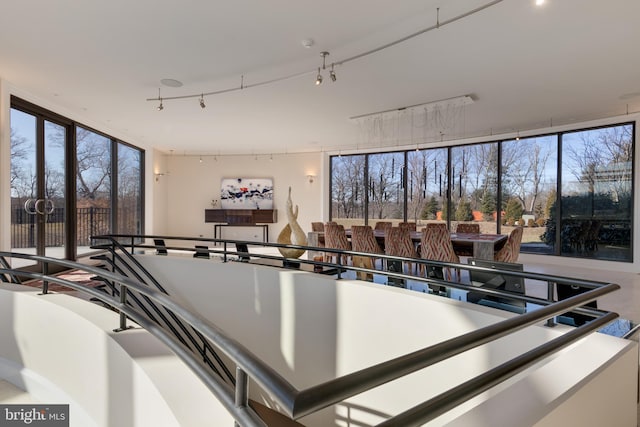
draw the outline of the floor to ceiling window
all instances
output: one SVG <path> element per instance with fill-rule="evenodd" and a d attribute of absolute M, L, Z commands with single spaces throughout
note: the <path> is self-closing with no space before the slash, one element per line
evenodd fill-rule
<path fill-rule="evenodd" d="M 481 232 L 508 234 L 517 225 L 524 228 L 521 252 L 535 253 L 628 262 L 632 262 L 633 172 L 635 122 L 597 128 L 507 140 L 439 148 L 337 156 L 331 157 L 331 219 L 348 225 L 385 219 L 393 222 L 416 221 L 419 227 L 429 222 L 446 221 L 452 231 L 461 222 L 478 223 Z"/>
<path fill-rule="evenodd" d="M 142 234 L 143 215 L 142 182 L 143 173 L 141 169 L 143 165 L 142 158 L 142 151 L 118 141 L 117 148 L 117 228 L 119 233 L 124 234 Z"/>
<path fill-rule="evenodd" d="M 91 236 L 104 233 L 143 233 L 143 176 L 144 152 L 136 148 L 20 99 L 12 97 L 11 120 L 11 249 L 68 259 L 90 252 Z"/>
<path fill-rule="evenodd" d="M 343 223 L 347 223 L 349 225 L 353 223 L 363 223 L 365 216 L 366 195 L 365 176 L 365 165 L 366 157 L 363 155 L 350 155 L 348 156 L 333 156 L 331 162 L 331 216 L 334 218 L 341 218 Z"/>
<path fill-rule="evenodd" d="M 91 236 L 110 233 L 112 229 L 112 176 L 111 163 L 112 157 L 111 140 L 107 137 L 78 125 L 76 129 L 76 204 L 77 220 L 76 227 L 77 231 L 78 253 L 90 252 Z"/>
<path fill-rule="evenodd" d="M 551 206 L 555 203 L 556 197 L 558 170 L 558 134 L 516 139 L 502 142 L 501 159 L 501 180 L 502 192 L 501 196 L 503 232 L 510 232 L 517 221 L 519 225 L 524 226 L 521 248 L 522 252 L 553 254 L 554 250 L 554 242 L 548 241 L 547 234 Z"/>
<path fill-rule="evenodd" d="M 497 207 L 498 143 L 484 143 L 480 144 L 451 147 L 451 186 L 450 209 L 451 214 L 446 216 L 450 222 L 455 224 L 462 223 L 475 222 L 482 225 L 481 232 L 494 234 L 497 230 L 498 211 Z"/>
<path fill-rule="evenodd" d="M 448 182 L 447 165 L 447 149 L 433 149 L 429 150 L 412 150 L 407 152 L 407 177 L 408 183 L 407 220 L 416 223 L 423 220 L 434 221 L 443 221 L 442 212 L 447 200 L 446 194 Z"/>
<path fill-rule="evenodd" d="M 628 124 L 617 126 L 564 133 L 561 140 L 562 154 L 560 209 L 555 215 L 558 221 L 559 241 L 560 250 L 563 255 L 592 258 L 632 261 L 631 245 L 633 210 L 633 156 L 634 148 L 633 139 L 634 125 Z"/>
<path fill-rule="evenodd" d="M 404 180 L 404 152 L 392 152 L 388 153 L 373 154 L 368 156 L 368 163 L 366 184 L 368 185 L 368 204 L 367 206 L 368 218 L 372 220 L 394 219 L 400 221 L 404 218 L 405 195 Z"/>

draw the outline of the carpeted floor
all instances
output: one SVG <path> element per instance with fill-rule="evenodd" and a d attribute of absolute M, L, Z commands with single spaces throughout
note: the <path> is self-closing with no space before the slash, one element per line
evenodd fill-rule
<path fill-rule="evenodd" d="M 97 287 L 105 283 L 101 281 L 92 279 L 94 275 L 80 270 L 72 270 L 56 275 L 58 278 L 81 284 L 88 287 Z M 61 292 L 78 293 L 74 289 L 50 282 L 48 289 L 53 292 Z M 43 283 L 40 280 L 31 281 L 23 284 L 27 286 L 42 288 Z"/>

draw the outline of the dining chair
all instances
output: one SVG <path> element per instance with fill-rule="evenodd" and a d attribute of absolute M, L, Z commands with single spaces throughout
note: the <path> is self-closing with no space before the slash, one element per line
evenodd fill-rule
<path fill-rule="evenodd" d="M 463 233 L 480 234 L 480 225 L 475 223 L 458 223 L 456 227 L 456 233 Z M 458 256 L 474 256 L 472 245 L 459 245 L 454 245 L 454 250 Z"/>
<path fill-rule="evenodd" d="M 458 223 L 456 227 L 456 233 L 468 233 L 479 234 L 480 232 L 480 225 L 476 223 Z"/>
<path fill-rule="evenodd" d="M 416 231 L 417 229 L 417 224 L 414 222 L 401 222 L 397 225 L 401 228 L 405 228 L 410 231 Z"/>
<path fill-rule="evenodd" d="M 373 254 L 383 254 L 384 252 L 379 245 L 375 237 L 371 226 L 365 225 L 355 225 L 351 227 L 351 238 L 352 250 L 358 252 L 363 252 Z M 371 264 L 371 268 L 375 268 L 376 257 L 370 257 Z"/>
<path fill-rule="evenodd" d="M 316 235 L 312 237 L 311 232 L 309 235 L 309 245 L 319 247 L 325 247 L 325 241 L 324 232 L 325 228 L 323 222 L 311 222 L 312 229 L 312 233 Z M 311 244 L 313 238 L 315 243 Z"/>
<path fill-rule="evenodd" d="M 447 228 L 447 224 L 443 222 L 440 222 L 436 223 L 430 223 L 426 224 L 426 228 L 440 228 L 445 230 L 449 230 Z"/>
<path fill-rule="evenodd" d="M 374 227 L 375 230 L 381 230 L 385 232 L 391 227 L 394 225 L 390 222 L 384 221 L 377 221 Z"/>
<path fill-rule="evenodd" d="M 398 226 L 400 227 L 391 227 L 385 236 L 385 255 L 411 258 L 417 258 L 417 253 L 413 241 L 412 241 L 409 228 Z M 413 273 L 413 263 L 407 262 L 408 270 L 409 274 Z M 402 264 L 402 273 L 404 270 L 404 261 Z"/>
<path fill-rule="evenodd" d="M 454 251 L 449 232 L 445 227 L 432 227 L 426 226 L 422 231 L 421 245 L 422 249 L 420 255 L 422 259 L 445 262 L 458 263 L 461 261 Z M 449 268 L 445 268 L 445 280 L 451 280 L 451 272 Z M 457 280 L 461 279 L 459 269 L 455 269 Z M 420 273 L 424 274 L 424 268 L 422 268 Z"/>
<path fill-rule="evenodd" d="M 193 256 L 195 258 L 204 258 L 208 259 L 210 258 L 210 254 L 208 246 L 196 245 L 195 246 L 195 250 Z"/>
<path fill-rule="evenodd" d="M 591 227 L 588 234 L 585 242 L 585 246 L 586 250 L 591 251 L 598 251 L 598 246 L 599 234 L 601 227 L 601 221 L 597 220 L 593 220 L 591 223 Z"/>
<path fill-rule="evenodd" d="M 514 263 L 518 260 L 520 249 L 523 232 L 523 227 L 515 227 L 511 232 L 504 246 L 498 251 L 494 257 L 495 261 Z"/>
<path fill-rule="evenodd" d="M 159 255 L 167 255 L 168 253 L 166 245 L 164 239 L 154 239 L 154 243 L 156 247 L 156 254 Z"/>
<path fill-rule="evenodd" d="M 324 227 L 325 239 L 325 246 L 326 248 L 342 250 L 351 250 L 351 244 L 348 240 L 343 226 L 335 223 L 326 223 Z M 325 253 L 325 262 L 334 262 L 334 257 L 337 264 L 339 254 L 335 253 Z M 342 254 L 342 263 L 346 264 L 350 255 Z"/>

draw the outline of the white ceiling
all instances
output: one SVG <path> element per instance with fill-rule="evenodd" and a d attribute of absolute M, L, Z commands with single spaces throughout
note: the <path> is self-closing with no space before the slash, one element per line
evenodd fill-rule
<path fill-rule="evenodd" d="M 190 154 L 273 153 L 349 149 L 363 143 L 361 130 L 349 117 L 471 94 L 477 101 L 465 109 L 464 132 L 468 136 L 513 132 L 615 115 L 640 110 L 640 0 L 548 0 L 539 8 L 533 0 L 504 0 L 471 15 L 370 55 L 336 66 L 337 82 L 331 82 L 325 69 L 323 85 L 313 85 L 322 50 L 331 52 L 326 64 L 337 63 L 435 25 L 437 7 L 441 23 L 486 4 L 491 0 L 346 0 L 237 0 L 233 1 L 121 0 L 58 0 L 54 1 L 4 0 L 0 6 L 0 77 L 37 98 L 99 124 L 98 129 L 127 136 L 129 142 Z M 162 87 L 162 97 L 198 94 L 238 87 L 243 74 L 245 85 L 302 73 L 299 77 L 204 98 L 208 108 L 200 109 L 198 99 L 164 100 L 164 111 L 157 111 L 158 102 L 145 99 L 157 97 L 161 78 L 174 78 L 185 83 L 181 88 Z M 306 37 L 316 41 L 310 49 L 301 45 Z"/>

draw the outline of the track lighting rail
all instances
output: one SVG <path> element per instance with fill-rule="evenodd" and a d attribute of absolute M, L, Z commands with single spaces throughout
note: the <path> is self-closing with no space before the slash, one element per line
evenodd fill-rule
<path fill-rule="evenodd" d="M 437 19 L 435 24 L 394 41 L 339 61 L 331 62 L 330 77 L 332 81 L 336 81 L 337 77 L 335 73 L 334 68 L 381 51 L 426 33 L 443 27 L 473 15 L 504 1 L 502 0 L 494 0 L 476 8 L 444 21 L 440 21 L 438 7 L 437 14 Z M 146 101 L 158 101 L 161 103 L 157 110 L 162 110 L 162 101 L 182 99 L 200 98 L 200 107 L 204 104 L 203 97 L 222 94 L 271 84 L 307 75 L 315 72 L 315 69 L 295 73 L 279 77 L 250 84 L 244 84 L 244 75 L 242 76 L 240 85 L 214 91 L 202 92 L 195 94 L 182 95 L 166 97 L 161 97 L 159 92 L 158 97 L 151 98 L 147 98 Z M 322 83 L 322 76 L 318 67 L 315 81 L 317 86 Z M 321 54 L 324 66 L 320 67 L 324 70 L 326 65 L 325 60 L 329 53 L 324 50 Z"/>

